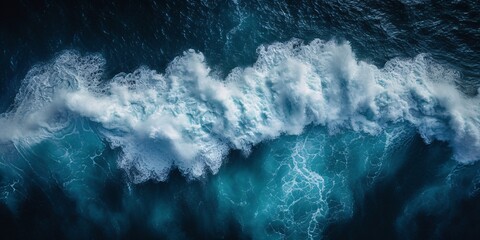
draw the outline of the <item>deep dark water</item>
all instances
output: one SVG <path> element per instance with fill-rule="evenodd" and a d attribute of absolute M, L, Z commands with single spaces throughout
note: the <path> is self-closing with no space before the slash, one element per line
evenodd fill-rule
<path fill-rule="evenodd" d="M 460 164 L 452 158 L 455 146 L 449 141 L 435 140 L 428 144 L 406 119 L 388 127 L 378 136 L 346 128 L 330 136 L 325 126 L 307 126 L 300 136 L 283 135 L 274 139 L 266 139 L 252 149 L 248 156 L 232 147 L 218 173 L 210 172 L 192 181 L 175 165 L 165 181 L 148 180 L 140 183 L 133 183 L 131 169 L 125 170 L 118 163 L 125 149 L 111 145 L 109 138 L 102 134 L 105 125 L 81 113 L 74 113 L 76 123 L 68 126 L 76 130 L 62 132 L 40 143 L 26 144 L 18 139 L 4 142 L 0 133 L 0 227 L 3 239 L 125 238 L 156 239 L 411 239 L 478 239 L 480 235 L 479 163 Z M 15 111 L 15 98 L 28 72 L 34 65 L 51 62 L 67 50 L 72 50 L 83 56 L 99 52 L 106 62 L 101 78 L 104 84 L 121 72 L 129 73 L 143 65 L 162 73 L 172 60 L 190 48 L 202 52 L 213 74 L 225 78 L 235 67 L 248 67 L 255 63 L 260 53 L 257 47 L 298 38 L 308 45 L 313 39 L 332 40 L 341 46 L 347 41 L 357 59 L 382 69 L 392 59 L 411 59 L 423 53 L 435 63 L 459 73 L 454 86 L 472 99 L 480 86 L 480 4 L 475 1 L 275 1 L 115 1 L 20 1 L 0 2 L 0 112 Z M 396 129 L 408 129 L 388 144 L 384 132 L 392 132 Z M 467 107 L 478 114 L 480 106 L 474 101 Z M 474 139 L 463 144 L 472 147 Z"/>
<path fill-rule="evenodd" d="M 348 40 L 361 58 L 380 66 L 393 57 L 412 57 L 420 53 L 431 53 L 436 59 L 461 69 L 465 81 L 462 85 L 466 90 L 478 88 L 478 57 L 480 31 L 477 26 L 480 16 L 478 5 L 475 1 L 427 1 L 423 3 L 392 1 L 341 1 L 337 3 L 329 1 L 236 1 L 192 1 L 157 2 L 153 1 L 102 1 L 87 2 L 43 0 L 21 1 L 2 1 L 0 42 L 3 50 L 0 60 L 2 76 L 2 109 L 10 105 L 20 81 L 31 66 L 41 61 L 46 61 L 63 49 L 77 49 L 83 52 L 100 52 L 107 59 L 109 74 L 115 74 L 122 71 L 129 72 L 141 65 L 147 65 L 155 69 L 164 69 L 165 65 L 186 49 L 193 48 L 206 54 L 208 61 L 222 72 L 227 72 L 233 67 L 251 64 L 256 58 L 255 50 L 261 44 L 288 40 L 294 37 L 309 41 L 314 38 Z"/>

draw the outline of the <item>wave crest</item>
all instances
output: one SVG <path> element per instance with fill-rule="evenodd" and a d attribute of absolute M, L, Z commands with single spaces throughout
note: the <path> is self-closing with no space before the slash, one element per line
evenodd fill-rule
<path fill-rule="evenodd" d="M 350 130 L 376 135 L 389 125 L 401 123 L 415 127 L 427 143 L 433 140 L 448 141 L 454 150 L 454 158 L 465 164 L 480 159 L 480 128 L 479 97 L 467 97 L 455 88 L 454 82 L 460 77 L 457 72 L 432 62 L 424 54 L 411 59 L 393 59 L 380 68 L 356 59 L 349 43 L 340 44 L 318 40 L 305 44 L 298 40 L 258 47 L 259 58 L 252 67 L 233 69 L 226 79 L 221 79 L 211 72 L 202 53 L 189 50 L 171 62 L 163 75 L 144 66 L 129 74 L 121 73 L 109 81 L 101 83 L 105 60 L 99 55 L 83 55 L 67 50 L 50 63 L 35 67 L 28 73 L 16 98 L 13 110 L 2 115 L 0 123 L 9 127 L 0 136 L 0 140 L 31 139 L 41 140 L 48 137 L 51 132 L 60 131 L 68 120 L 80 115 L 102 125 L 100 132 L 111 144 L 123 148 L 123 157 L 119 163 L 136 183 L 150 179 L 165 180 L 172 168 L 177 168 L 189 178 L 201 178 L 208 170 L 216 174 L 230 149 L 239 149 L 248 154 L 252 146 L 266 140 L 276 138 L 283 134 L 301 134 L 305 126 L 312 124 L 326 126 L 332 135 L 339 131 Z"/>

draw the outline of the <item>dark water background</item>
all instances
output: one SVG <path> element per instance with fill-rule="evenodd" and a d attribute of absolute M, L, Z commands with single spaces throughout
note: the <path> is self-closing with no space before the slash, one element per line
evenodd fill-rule
<path fill-rule="evenodd" d="M 231 1 L 175 1 L 171 2 L 141 1 L 122 1 L 118 2 L 104 1 L 87 2 L 65 1 L 20 1 L 2 1 L 0 42 L 2 47 L 1 64 L 2 93 L 2 109 L 6 108 L 10 103 L 25 73 L 33 64 L 48 60 L 58 52 L 67 49 L 75 49 L 85 52 L 101 52 L 107 60 L 110 73 L 115 74 L 122 71 L 128 72 L 144 64 L 156 69 L 164 69 L 167 63 L 187 49 L 192 48 L 203 52 L 210 63 L 224 73 L 237 66 L 243 66 L 253 63 L 256 58 L 256 49 L 259 45 L 298 38 L 309 42 L 312 38 L 346 40 L 351 43 L 359 58 L 381 66 L 388 60 L 397 57 L 413 57 L 420 53 L 429 53 L 437 60 L 461 69 L 465 82 L 460 85 L 471 94 L 479 84 L 478 64 L 480 47 L 478 22 L 480 18 L 478 1 L 403 1 L 316 1 L 238 1 L 238 5 Z"/>
<path fill-rule="evenodd" d="M 459 71 L 462 77 L 457 87 L 469 95 L 475 95 L 480 84 L 480 3 L 476 1 L 239 1 L 66 1 L 19 0 L 0 2 L 0 111 L 4 112 L 10 107 L 26 73 L 33 65 L 50 60 L 62 50 L 71 49 L 84 53 L 99 52 L 108 60 L 105 80 L 120 72 L 130 72 L 143 64 L 162 71 L 174 57 L 191 48 L 204 53 L 209 64 L 220 74 L 225 75 L 234 67 L 251 65 L 257 58 L 256 50 L 259 45 L 298 38 L 308 42 L 315 38 L 350 42 L 358 58 L 381 67 L 392 58 L 411 58 L 421 53 L 426 53 L 439 63 Z M 85 218 L 78 202 L 63 191 L 61 184 L 45 183 L 38 174 L 27 172 L 29 187 L 16 212 L 3 203 L 0 207 L 0 227 L 3 238 L 161 238 L 248 239 L 257 237 L 236 220 L 234 213 L 219 213 L 220 203 L 210 185 L 223 176 L 245 171 L 262 178 L 262 156 L 271 150 L 268 142 L 256 147 L 248 158 L 234 151 L 218 174 L 199 181 L 188 181 L 179 173 L 173 173 L 167 182 L 149 182 L 138 185 L 129 184 L 122 171 L 115 167 L 115 150 L 106 150 L 98 160 L 99 166 L 110 170 L 101 174 L 96 203 L 107 213 L 103 220 Z M 418 135 L 405 148 L 403 161 L 384 179 L 365 191 L 365 184 L 360 182 L 353 186 L 354 209 L 352 217 L 329 223 L 322 235 L 328 239 L 438 239 L 478 239 L 480 235 L 480 196 L 469 189 L 478 174 L 479 166 L 460 167 L 455 186 L 446 188 L 422 211 L 402 222 L 398 217 L 404 213 L 406 204 L 420 191 L 444 181 L 448 173 L 441 169 L 456 167 L 450 158 L 451 152 L 446 143 L 425 144 Z M 143 222 L 159 201 L 172 206 L 172 221 L 153 227 Z M 122 220 L 114 221 L 105 220 L 123 215 Z M 265 231 L 282 231 L 273 226 Z M 216 214 L 223 216 L 220 221 Z"/>

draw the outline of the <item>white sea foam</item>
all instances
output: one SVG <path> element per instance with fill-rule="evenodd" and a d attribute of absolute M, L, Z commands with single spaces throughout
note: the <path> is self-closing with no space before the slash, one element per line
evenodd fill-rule
<path fill-rule="evenodd" d="M 223 80 L 211 73 L 202 54 L 191 50 L 174 59 L 163 74 L 143 67 L 130 74 L 120 73 L 107 83 L 99 84 L 105 60 L 99 55 L 82 56 L 74 52 L 64 52 L 51 63 L 35 67 L 27 74 L 12 111 L 1 116 L 0 123 L 6 130 L 0 133 L 0 140 L 41 139 L 49 136 L 50 132 L 60 130 L 73 116 L 81 116 L 101 124 L 104 137 L 114 146 L 122 147 L 124 155 L 119 165 L 126 170 L 136 183 L 150 179 L 165 180 L 171 168 L 177 168 L 188 177 L 197 178 L 209 171 L 216 173 L 230 149 L 239 149 L 248 154 L 253 145 L 265 140 L 276 138 L 283 134 L 301 134 L 304 127 L 310 124 L 326 126 L 332 134 L 339 131 L 350 130 L 377 135 L 388 125 L 402 123 L 415 126 L 427 143 L 434 140 L 448 141 L 454 150 L 454 158 L 461 163 L 470 163 L 480 159 L 480 97 L 467 97 L 457 90 L 454 83 L 460 77 L 458 73 L 434 63 L 423 54 L 409 60 L 393 59 L 380 69 L 363 61 L 357 61 L 350 45 L 315 40 L 308 44 L 293 40 L 286 43 L 278 43 L 258 48 L 258 61 L 251 67 L 235 69 Z"/>

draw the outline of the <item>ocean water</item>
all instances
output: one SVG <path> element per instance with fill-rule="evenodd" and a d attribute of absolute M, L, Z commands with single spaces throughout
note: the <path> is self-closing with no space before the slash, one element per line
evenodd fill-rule
<path fill-rule="evenodd" d="M 28 1 L 1 2 L 0 18 L 0 217 L 3 239 L 37 238 L 236 239 L 476 239 L 480 236 L 480 96 L 480 4 L 475 1 L 222 1 L 105 1 L 85 2 L 44 0 Z"/>

